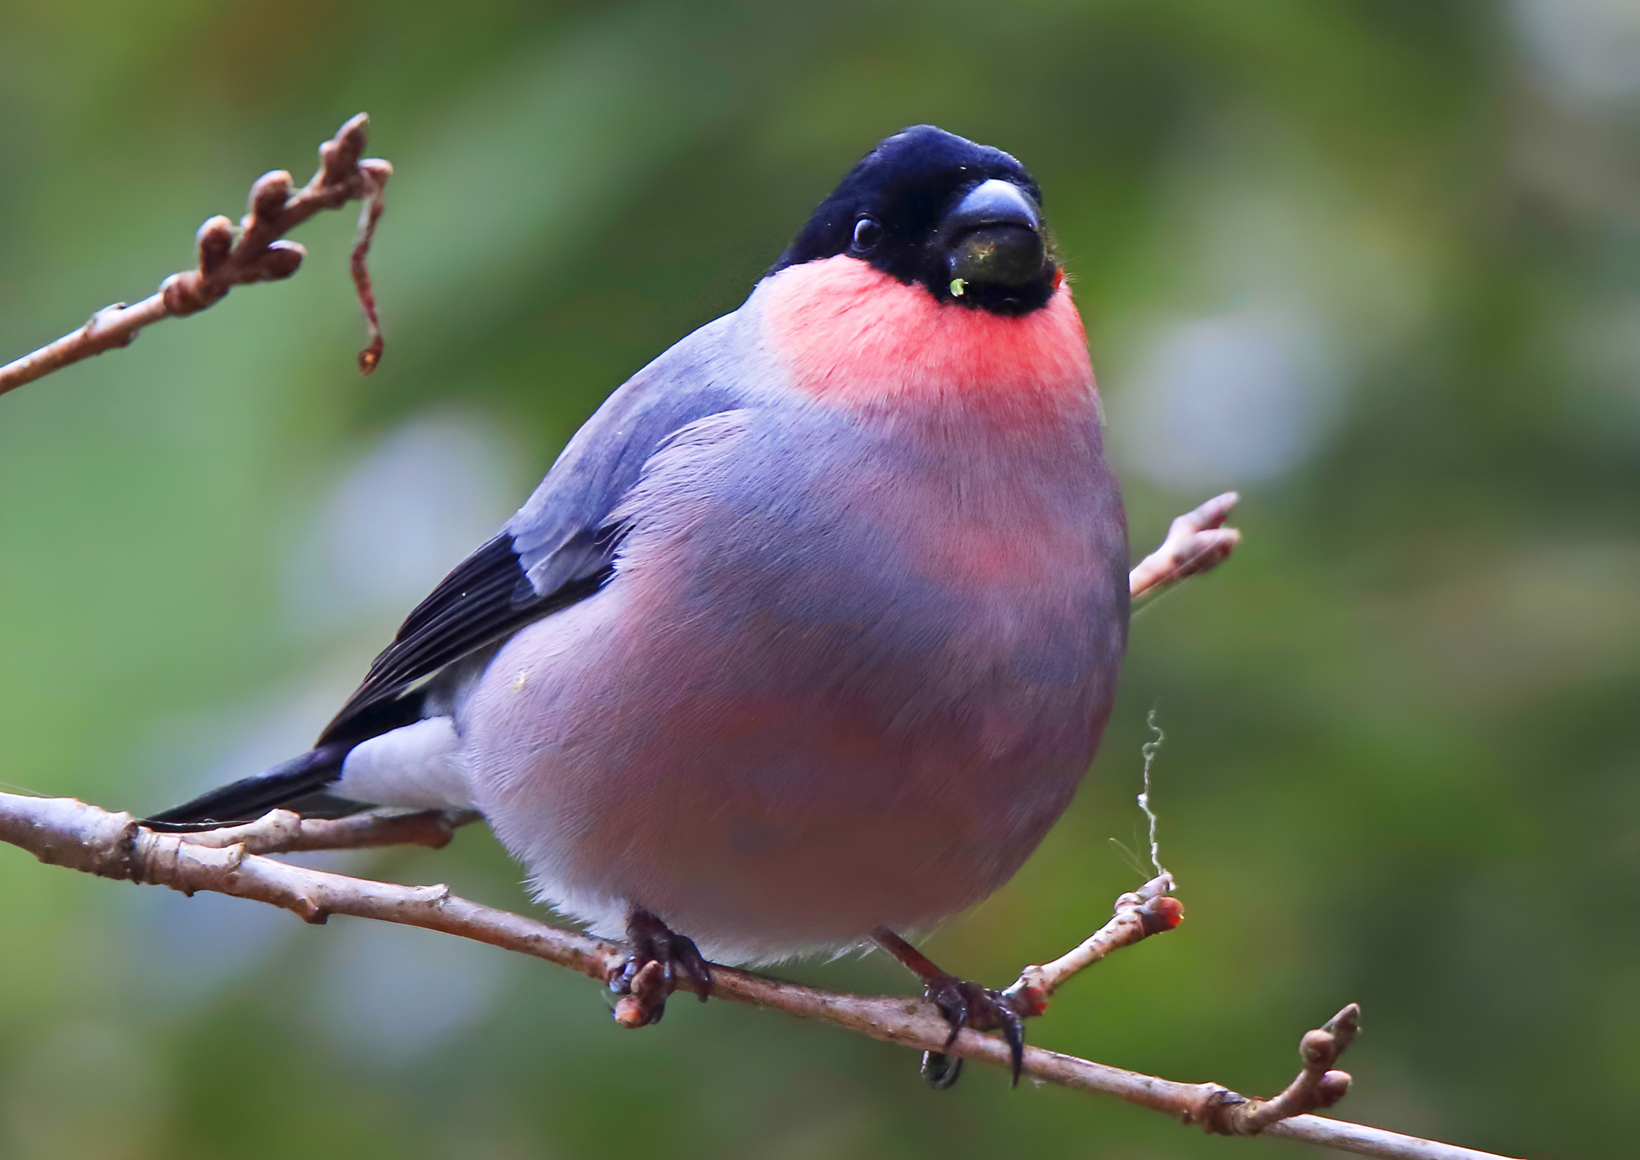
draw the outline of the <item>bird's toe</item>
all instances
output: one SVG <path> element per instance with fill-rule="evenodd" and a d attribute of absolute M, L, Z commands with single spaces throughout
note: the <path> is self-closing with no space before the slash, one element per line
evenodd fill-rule
<path fill-rule="evenodd" d="M 701 1001 L 705 1001 L 712 984 L 711 968 L 692 940 L 673 931 L 658 916 L 636 909 L 628 919 L 627 928 L 629 951 L 625 961 L 608 976 L 609 989 L 622 997 L 615 1007 L 614 1017 L 626 1027 L 639 1027 L 659 1023 L 664 1016 L 666 1000 L 677 988 L 682 978 L 692 981 Z"/>
<path fill-rule="evenodd" d="M 952 976 L 941 975 L 927 983 L 926 998 L 939 1009 L 951 1029 L 945 1047 L 953 1046 L 962 1027 L 966 1027 L 979 1031 L 1001 1030 L 1010 1048 L 1013 1082 L 1017 1086 L 1023 1062 L 1024 1036 L 1023 1018 L 1004 994 Z M 961 1073 L 961 1060 L 942 1053 L 930 1052 L 924 1055 L 923 1074 L 930 1086 L 942 1090 L 953 1085 Z"/>

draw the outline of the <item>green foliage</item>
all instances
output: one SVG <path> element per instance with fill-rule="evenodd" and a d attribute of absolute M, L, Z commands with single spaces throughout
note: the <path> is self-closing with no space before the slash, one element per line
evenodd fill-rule
<path fill-rule="evenodd" d="M 510 510 L 608 390 L 687 331 L 734 306 L 845 167 L 884 133 L 925 120 L 1011 150 L 1035 170 L 1086 316 L 1139 548 L 1222 483 L 1244 490 L 1242 553 L 1139 615 L 1118 716 L 1078 802 L 1015 883 L 932 941 L 937 960 L 995 984 L 1084 936 L 1135 877 L 1108 839 L 1133 843 L 1144 716 L 1154 706 L 1170 736 L 1154 767 L 1163 857 L 1180 879 L 1188 922 L 1080 978 L 1029 1031 L 1036 1042 L 1125 1066 L 1268 1092 L 1293 1074 L 1298 1036 L 1352 998 L 1366 1009 L 1345 1116 L 1521 1155 L 1625 1156 L 1640 1065 L 1640 751 L 1633 708 L 1639 695 L 1640 227 L 1634 84 L 1600 87 L 1566 61 L 1579 32 L 1625 61 L 1621 4 L 1164 0 L 811 4 L 227 3 L 16 0 L 0 14 L 0 349 L 12 358 L 191 262 L 190 233 L 209 213 L 234 212 L 262 169 L 311 173 L 314 146 L 359 108 L 373 114 L 373 151 L 396 164 L 374 265 L 389 346 L 379 373 L 358 380 L 345 214 L 306 225 L 307 268 L 0 400 L 0 782 L 142 811 L 284 755 L 313 734 L 415 597 L 339 551 L 335 529 L 416 519 L 388 502 L 401 483 L 451 505 L 439 527 L 477 538 Z M 244 905 L 82 879 L 0 850 L 0 1155 L 21 1160 L 327 1156 L 1216 1156 L 1294 1146 L 1208 1140 L 1137 1109 L 974 1071 L 949 1095 L 924 1091 L 909 1052 L 727 1005 L 678 1003 L 659 1030 L 621 1033 L 592 984 L 484 947 L 342 921 L 317 929 Z M 527 909 L 515 866 L 476 828 L 446 851 L 345 858 L 342 864 Z M 1240 352 L 1292 379 L 1273 407 L 1256 372 L 1227 394 L 1168 394 Z M 910 990 L 892 966 L 868 958 L 789 969 L 823 986 Z M 1188 439 L 1206 411 L 1237 458 L 1217 467 Z M 434 580 L 462 549 L 434 535 L 410 579 Z M 425 450 L 461 470 L 419 474 Z"/>

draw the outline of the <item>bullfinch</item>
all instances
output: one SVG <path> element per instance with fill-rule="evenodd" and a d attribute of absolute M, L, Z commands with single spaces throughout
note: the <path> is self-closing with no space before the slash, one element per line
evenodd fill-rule
<path fill-rule="evenodd" d="M 916 970 L 953 1028 L 1003 1029 L 1020 1056 L 1020 1015 L 1003 996 L 942 973 L 893 932 L 919 932 L 988 896 L 1014 874 L 1069 804 L 1109 718 L 1129 629 L 1128 542 L 1119 486 L 1103 455 L 1100 406 L 1081 319 L 1047 234 L 1038 184 L 1014 157 L 925 124 L 887 137 L 848 172 L 738 309 L 690 334 L 619 387 L 577 433 L 524 506 L 420 603 L 307 754 L 157 815 L 154 822 L 190 827 L 248 819 L 278 805 L 321 817 L 372 808 L 476 810 L 525 868 L 536 895 L 600 936 L 626 939 L 631 957 L 609 982 L 617 993 L 660 977 L 659 997 L 641 1015 L 653 1022 L 679 972 L 710 986 L 707 962 L 765 963 L 877 942 Z"/>

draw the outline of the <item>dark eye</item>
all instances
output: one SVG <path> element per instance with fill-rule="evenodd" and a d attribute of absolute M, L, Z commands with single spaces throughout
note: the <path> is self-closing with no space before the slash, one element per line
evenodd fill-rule
<path fill-rule="evenodd" d="M 880 240 L 883 232 L 880 225 L 875 219 L 868 217 L 862 217 L 856 222 L 853 233 L 853 248 L 858 252 L 868 252 L 874 248 Z"/>

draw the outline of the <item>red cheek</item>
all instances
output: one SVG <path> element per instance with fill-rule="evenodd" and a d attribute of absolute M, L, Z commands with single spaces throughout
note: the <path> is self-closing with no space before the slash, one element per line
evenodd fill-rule
<path fill-rule="evenodd" d="M 857 259 L 840 256 L 787 268 L 768 280 L 764 289 L 765 317 L 773 343 L 789 368 L 794 387 L 837 405 L 854 408 L 924 404 L 952 405 L 1012 412 L 1027 404 L 1062 404 L 1093 399 L 1094 383 L 1082 322 L 1067 288 L 1058 282 L 1049 304 L 1024 316 L 1010 317 L 941 302 L 919 285 L 907 285 Z"/>

